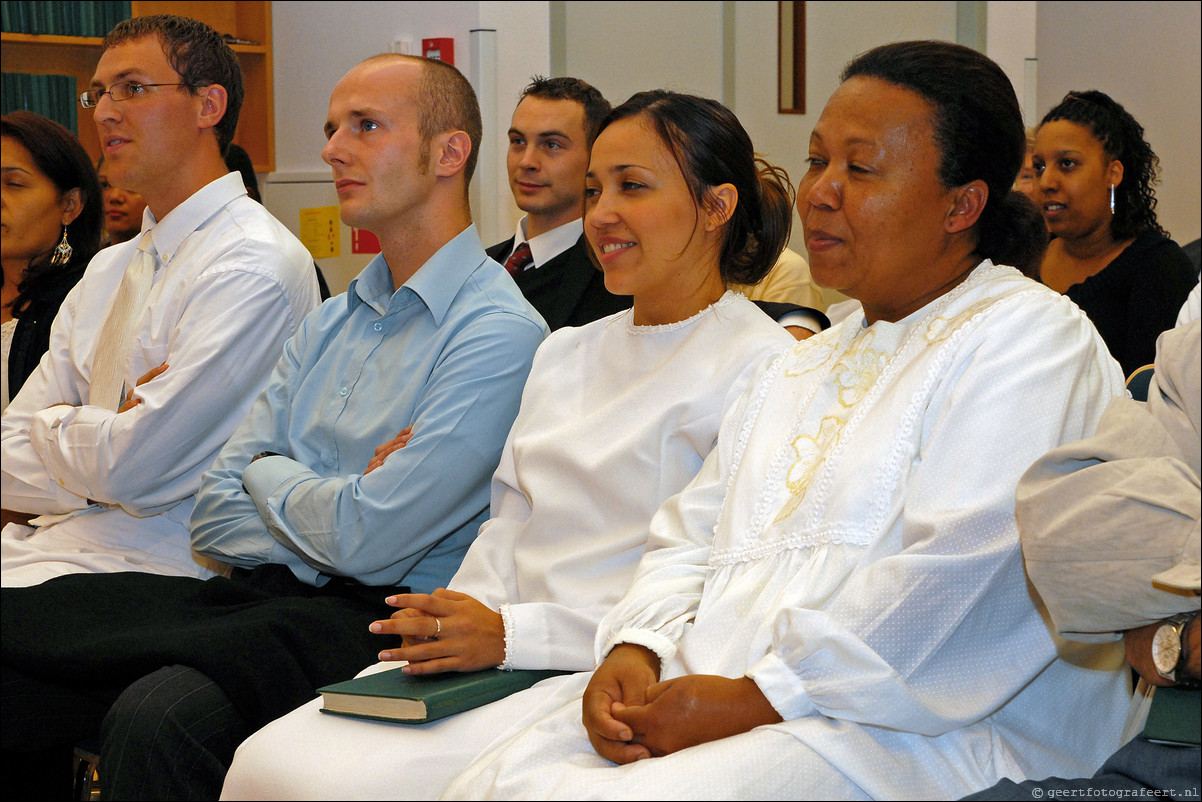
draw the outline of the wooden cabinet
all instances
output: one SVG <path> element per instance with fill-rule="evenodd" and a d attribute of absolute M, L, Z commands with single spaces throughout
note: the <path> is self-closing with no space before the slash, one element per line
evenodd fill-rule
<path fill-rule="evenodd" d="M 165 13 L 190 17 L 207 23 L 222 33 L 258 44 L 231 44 L 241 64 L 245 86 L 245 97 L 235 139 L 251 156 L 257 173 L 273 172 L 275 168 L 271 14 L 271 2 L 221 1 L 197 2 L 142 2 L 135 0 L 130 5 L 134 17 Z M 3 71 L 36 74 L 60 74 L 75 76 L 79 94 L 87 89 L 101 53 L 101 38 L 20 34 L 4 32 L 1 36 L 0 59 Z M 95 161 L 100 155 L 99 141 L 89 113 L 80 109 L 79 139 Z"/>

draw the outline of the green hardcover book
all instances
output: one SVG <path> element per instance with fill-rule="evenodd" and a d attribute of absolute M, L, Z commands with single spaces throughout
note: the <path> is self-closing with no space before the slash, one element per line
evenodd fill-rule
<path fill-rule="evenodd" d="M 397 668 L 318 688 L 323 697 L 323 712 L 358 717 L 415 724 L 429 722 L 484 705 L 525 689 L 544 679 L 572 672 L 552 670 L 524 670 L 504 671 L 493 669 L 465 673 L 453 672 L 429 675 L 410 675 Z"/>
<path fill-rule="evenodd" d="M 1198 746 L 1202 737 L 1200 726 L 1202 722 L 1202 691 L 1185 689 L 1174 687 L 1157 687 L 1154 692 L 1143 733 L 1146 738 L 1157 743 Z"/>

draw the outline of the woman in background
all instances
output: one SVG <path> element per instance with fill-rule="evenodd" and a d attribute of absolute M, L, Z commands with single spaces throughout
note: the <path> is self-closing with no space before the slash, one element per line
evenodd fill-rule
<path fill-rule="evenodd" d="M 1138 122 L 1119 104 L 1101 91 L 1069 92 L 1060 103 L 1046 114 L 1038 128 L 1033 163 L 1039 179 L 1039 203 L 1053 238 L 1041 263 L 1040 281 L 1072 299 L 1087 313 L 1126 375 L 1153 361 L 1157 336 L 1173 326 L 1178 313 L 1198 278 L 1187 256 L 1157 221 L 1154 189 L 1159 163 Z"/>
<path fill-rule="evenodd" d="M 102 202 L 97 177 L 87 153 L 69 130 L 57 123 L 30 112 L 16 110 L 0 119 L 2 198 L 0 209 L 0 262 L 3 266 L 2 305 L 3 344 L 1 408 L 6 408 L 49 347 L 50 326 L 62 302 L 100 246 Z"/>
<path fill-rule="evenodd" d="M 144 211 L 147 204 L 139 193 L 111 186 L 107 178 L 103 155 L 97 163 L 97 171 L 103 199 L 104 213 L 105 246 L 117 244 L 128 241 L 140 233 Z"/>
<path fill-rule="evenodd" d="M 1033 164 L 1033 158 L 1035 142 L 1035 133 L 1033 129 L 1026 128 L 1026 151 L 1023 163 L 1020 169 L 1013 188 L 1030 199 L 1038 206 L 1040 203 L 1038 179 Z"/>

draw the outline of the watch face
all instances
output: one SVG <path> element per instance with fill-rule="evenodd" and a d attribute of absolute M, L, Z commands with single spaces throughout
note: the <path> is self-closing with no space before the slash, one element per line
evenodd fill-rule
<path fill-rule="evenodd" d="M 1180 640 L 1176 628 L 1169 623 L 1158 628 L 1153 640 L 1152 649 L 1153 661 L 1158 671 L 1165 676 L 1171 676 L 1180 656 Z"/>

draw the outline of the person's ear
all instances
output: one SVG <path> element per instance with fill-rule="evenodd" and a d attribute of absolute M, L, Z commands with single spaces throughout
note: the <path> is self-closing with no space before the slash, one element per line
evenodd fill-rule
<path fill-rule="evenodd" d="M 469 135 L 461 130 L 442 134 L 435 138 L 436 147 L 432 149 L 437 156 L 434 167 L 436 175 L 440 177 L 449 177 L 465 170 L 472 147 Z"/>
<path fill-rule="evenodd" d="M 704 206 L 706 215 L 705 232 L 713 232 L 723 227 L 733 215 L 738 203 L 738 190 L 731 184 L 726 183 L 706 189 Z"/>
<path fill-rule="evenodd" d="M 945 231 L 949 233 L 957 233 L 967 230 L 977 223 L 987 203 L 989 192 L 988 187 L 983 180 L 977 179 L 954 190 L 952 206 L 945 220 Z"/>
<path fill-rule="evenodd" d="M 215 127 L 224 117 L 228 104 L 228 95 L 225 88 L 217 84 L 213 84 L 199 89 L 200 106 L 198 119 L 199 127 L 203 129 Z"/>
<path fill-rule="evenodd" d="M 62 218 L 62 225 L 69 226 L 79 215 L 82 211 L 84 206 L 82 198 L 82 191 L 78 186 L 63 193 L 62 198 L 63 203 Z"/>
<path fill-rule="evenodd" d="M 1116 159 L 1111 161 L 1107 169 L 1107 181 L 1110 186 L 1117 186 L 1121 184 L 1124 176 L 1124 167 L 1121 161 Z"/>

